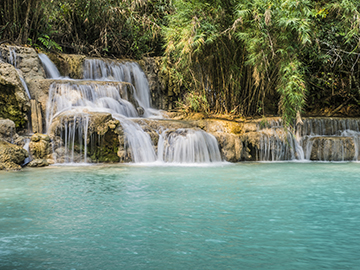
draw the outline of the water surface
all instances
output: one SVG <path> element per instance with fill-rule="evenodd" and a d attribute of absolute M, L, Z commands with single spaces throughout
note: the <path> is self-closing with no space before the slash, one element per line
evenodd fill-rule
<path fill-rule="evenodd" d="M 40 169 L 26 169 L 20 172 L 0 172 L 0 269 L 214 269 L 360 269 L 360 165 L 356 163 L 245 163 L 212 167 L 131 166 L 127 165 L 68 167 L 63 166 Z"/>

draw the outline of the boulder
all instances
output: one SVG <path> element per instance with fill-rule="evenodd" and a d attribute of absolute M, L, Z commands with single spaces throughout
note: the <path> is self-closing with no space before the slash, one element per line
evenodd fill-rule
<path fill-rule="evenodd" d="M 29 150 L 30 154 L 33 159 L 42 159 L 51 158 L 52 151 L 52 147 L 50 142 L 50 138 L 48 135 L 37 133 L 35 133 L 31 138 L 31 140 L 29 146 Z"/>
<path fill-rule="evenodd" d="M 35 159 L 31 161 L 27 166 L 32 167 L 42 167 L 49 166 L 49 164 L 47 160 L 45 159 Z"/>
<path fill-rule="evenodd" d="M 28 157 L 28 152 L 24 149 L 21 147 L 7 142 L 2 140 L 0 140 L 0 161 L 6 169 L 13 169 L 17 170 L 21 168 L 21 166 L 24 162 L 25 158 Z"/>
<path fill-rule="evenodd" d="M 2 139 L 10 143 L 14 141 L 14 137 L 16 133 L 15 123 L 11 120 L 7 119 L 0 119 L 0 139 Z"/>
<path fill-rule="evenodd" d="M 98 112 L 86 112 L 68 111 L 59 115 L 53 120 L 49 130 L 49 135 L 53 142 L 53 146 L 55 151 L 55 157 L 57 162 L 84 162 L 86 158 L 86 162 L 119 162 L 121 158 L 117 155 L 119 148 L 119 137 L 122 130 L 118 130 L 119 122 L 118 120 L 112 118 L 111 114 Z"/>
<path fill-rule="evenodd" d="M 52 53 L 47 53 L 47 55 L 51 61 L 55 64 L 59 71 L 61 75 L 62 76 L 69 77 L 75 79 L 82 79 L 83 77 L 83 63 L 86 57 L 83 55 L 68 54 L 56 53 L 58 54 Z"/>
<path fill-rule="evenodd" d="M 242 157 L 243 148 L 243 144 L 238 135 L 226 133 L 218 132 L 214 132 L 216 133 L 212 133 L 218 141 L 221 153 L 223 160 L 231 162 L 237 162 L 241 161 Z"/>
<path fill-rule="evenodd" d="M 45 73 L 40 60 L 39 59 L 38 54 L 33 48 L 27 47 L 14 46 L 0 45 L 0 53 L 5 62 L 10 63 L 10 51 L 15 52 L 16 60 L 16 64 L 16 68 L 20 69 L 26 81 L 31 78 L 32 79 L 38 79 L 45 78 Z M 14 60 L 13 63 L 15 64 Z"/>

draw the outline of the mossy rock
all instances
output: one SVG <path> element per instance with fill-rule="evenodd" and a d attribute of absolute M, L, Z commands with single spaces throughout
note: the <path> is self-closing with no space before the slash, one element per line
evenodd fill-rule
<path fill-rule="evenodd" d="M 120 158 L 117 153 L 118 153 L 119 147 L 119 142 L 118 135 L 114 133 L 113 129 L 109 131 L 105 133 L 106 134 L 102 136 L 101 135 L 100 140 L 96 140 L 95 145 L 89 144 L 88 149 L 88 154 L 93 161 L 95 162 L 118 163 L 120 160 Z"/>
<path fill-rule="evenodd" d="M 28 152 L 24 149 L 21 147 L 7 142 L 2 140 L 0 140 L 0 163 L 3 163 L 7 169 L 19 169 L 21 164 L 23 164 L 24 161 L 27 156 L 28 158 Z"/>
<path fill-rule="evenodd" d="M 21 129 L 25 128 L 28 120 L 27 117 L 27 113 L 30 108 L 30 104 L 20 80 L 18 74 L 16 70 L 13 66 L 8 64 L 0 63 L 0 118 L 9 119 L 13 121 L 17 129 Z"/>
<path fill-rule="evenodd" d="M 82 79 L 83 77 L 83 63 L 86 57 L 82 55 L 62 54 L 47 53 L 48 56 L 58 69 L 61 75 L 75 79 Z"/>

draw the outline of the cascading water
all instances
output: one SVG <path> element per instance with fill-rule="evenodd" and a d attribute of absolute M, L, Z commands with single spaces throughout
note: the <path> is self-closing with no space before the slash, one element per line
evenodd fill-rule
<path fill-rule="evenodd" d="M 49 59 L 47 55 L 43 54 L 38 54 L 39 58 L 41 61 L 45 71 L 47 78 L 57 79 L 61 78 L 60 72 L 59 71 L 53 62 Z"/>
<path fill-rule="evenodd" d="M 177 130 L 161 134 L 157 148 L 157 154 L 150 135 L 142 129 L 140 125 L 130 119 L 142 115 L 143 117 L 160 118 L 162 114 L 150 107 L 150 101 L 149 86 L 145 75 L 136 63 L 109 63 L 96 59 L 90 59 L 84 61 L 84 79 L 93 81 L 89 84 L 63 83 L 54 83 L 50 86 L 46 120 L 48 130 L 54 118 L 61 116 L 62 136 L 62 147 L 55 151 L 62 151 L 66 159 L 58 162 L 79 162 L 79 160 L 87 161 L 86 150 L 86 145 L 91 145 L 91 137 L 89 142 L 88 137 L 89 119 L 80 118 L 90 112 L 96 112 L 111 113 L 112 117 L 120 122 L 125 137 L 124 148 L 129 151 L 133 162 L 137 163 L 166 162 L 180 163 L 217 162 L 221 161 L 221 157 L 216 139 L 202 130 Z M 75 149 L 80 145 L 84 146 L 79 150 L 84 153 L 80 158 L 75 153 Z M 67 113 L 72 115 L 70 121 Z M 94 81 L 102 81 L 98 83 Z"/>
<path fill-rule="evenodd" d="M 260 149 L 258 155 L 258 159 L 261 161 L 277 161 L 286 160 L 303 159 L 303 154 L 300 147 L 298 147 L 298 143 L 292 134 L 283 130 L 275 129 L 271 129 L 270 131 L 261 133 L 260 145 Z"/>
<path fill-rule="evenodd" d="M 47 129 L 50 127 L 52 119 L 59 113 L 73 109 L 77 109 L 81 108 L 85 110 L 101 112 L 116 113 L 128 117 L 137 117 L 138 114 L 134 106 L 126 100 L 121 98 L 120 93 L 121 92 L 120 85 L 101 85 L 95 84 L 85 85 L 81 85 L 66 83 L 62 84 L 58 83 L 54 83 L 50 86 L 49 93 L 49 97 L 47 105 L 47 112 L 46 117 Z"/>
<path fill-rule="evenodd" d="M 293 160 L 297 159 L 302 161 L 304 158 L 304 152 L 297 139 L 291 132 L 287 131 L 283 128 L 281 120 L 273 120 L 263 124 L 259 124 L 258 129 L 259 129 L 260 137 L 259 147 L 257 153 L 257 160 L 262 161 L 272 161 Z"/>
<path fill-rule="evenodd" d="M 25 159 L 23 163 L 23 165 L 26 165 L 27 164 L 32 160 L 30 154 L 29 147 L 30 143 L 30 139 L 28 138 L 24 139 L 24 141 L 25 143 L 23 147 L 29 154 L 30 155 L 26 158 Z"/>
<path fill-rule="evenodd" d="M 16 69 L 17 67 L 17 57 L 16 53 L 15 48 L 11 47 L 9 47 L 9 63 L 15 67 Z"/>
<path fill-rule="evenodd" d="M 298 126 L 295 132 L 295 136 L 283 129 L 281 121 L 270 121 L 266 128 L 260 128 L 261 136 L 259 153 L 258 159 L 263 161 L 296 160 L 341 161 L 359 160 L 360 134 L 360 119 L 323 118 L 303 118 L 303 125 Z"/>
<path fill-rule="evenodd" d="M 150 135 L 145 132 L 139 125 L 129 120 L 123 118 L 116 115 L 112 115 L 117 119 L 120 120 L 121 125 L 124 131 L 126 140 L 125 144 L 125 148 L 129 148 L 132 158 L 135 163 L 150 163 L 156 161 L 156 154 L 153 146 L 151 140 Z"/>
<path fill-rule="evenodd" d="M 215 137 L 201 130 L 183 129 L 178 129 L 174 131 L 165 131 L 161 133 L 158 145 L 158 160 L 161 161 L 176 163 L 202 163 L 219 162 L 221 161 L 221 157 L 217 141 Z"/>
<path fill-rule="evenodd" d="M 7 59 L 2 58 L 1 51 L 0 54 L 0 60 L 3 60 L 14 66 L 19 76 L 21 82 L 27 95 L 30 100 L 31 98 L 31 96 L 27 85 L 20 70 L 17 68 L 18 62 L 17 64 L 17 59 L 16 48 L 12 47 L 9 47 L 9 54 L 7 58 Z"/>
<path fill-rule="evenodd" d="M 360 119 L 348 119 L 334 118 L 314 119 L 311 118 L 303 120 L 304 124 L 298 129 L 302 137 L 301 144 L 304 149 L 306 159 L 326 161 L 334 161 L 357 160 L 359 159 L 359 146 L 360 124 Z"/>
<path fill-rule="evenodd" d="M 150 96 L 149 85 L 146 77 L 144 73 L 139 66 L 139 65 L 133 62 L 128 62 L 122 63 L 112 62 L 108 63 L 99 59 L 86 59 L 84 62 L 84 79 L 89 80 L 111 81 L 128 82 L 134 86 L 134 96 L 140 105 L 145 111 L 144 117 L 159 117 L 159 113 L 155 110 L 151 109 L 150 102 Z"/>
<path fill-rule="evenodd" d="M 31 97 L 31 96 L 27 85 L 25 81 L 19 71 L 18 70 L 20 80 L 22 84 L 29 99 L 30 101 Z"/>
<path fill-rule="evenodd" d="M 61 125 L 62 129 L 61 132 L 63 140 L 57 146 L 57 151 L 55 155 L 55 162 L 64 163 L 73 163 L 75 162 L 80 163 L 82 162 L 87 163 L 87 143 L 89 123 L 89 115 L 85 113 L 81 112 L 72 116 L 70 120 L 67 118 L 61 118 Z M 63 150 L 62 156 L 64 157 L 64 160 L 57 160 L 57 155 Z M 75 152 L 75 147 L 79 147 L 78 151 Z M 64 147 L 58 147 L 62 145 Z"/>

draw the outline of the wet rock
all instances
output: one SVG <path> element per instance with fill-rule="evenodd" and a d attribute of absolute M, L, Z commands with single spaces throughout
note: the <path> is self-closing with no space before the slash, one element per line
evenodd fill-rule
<path fill-rule="evenodd" d="M 3 163 L 3 164 L 6 170 L 15 170 L 13 171 L 21 170 L 21 166 L 20 165 L 13 162 L 7 162 Z"/>
<path fill-rule="evenodd" d="M 55 160 L 53 159 L 46 159 L 46 161 L 47 161 L 49 165 L 51 165 L 55 164 Z"/>
<path fill-rule="evenodd" d="M 243 134 L 243 130 L 244 124 L 236 121 L 225 120 L 219 119 L 203 119 L 205 120 L 200 120 L 192 122 L 194 126 L 195 125 L 203 129 L 208 132 L 213 133 L 217 132 L 224 133 L 235 134 L 239 135 Z"/>
<path fill-rule="evenodd" d="M 137 107 L 136 109 L 139 115 L 139 116 L 143 116 L 145 111 L 144 108 L 140 107 Z"/>
<path fill-rule="evenodd" d="M 47 53 L 47 55 L 51 61 L 55 64 L 59 71 L 61 75 L 62 76 L 69 77 L 75 79 L 82 79 L 83 77 L 83 64 L 85 59 L 85 55 L 65 54 L 61 54 Z"/>
<path fill-rule="evenodd" d="M 14 66 L 4 63 L 0 63 L 0 117 L 4 119 L 8 119 L 12 120 L 15 124 L 16 128 L 25 128 L 27 123 L 28 119 L 27 115 L 30 108 L 29 100 L 25 90 L 20 80 L 19 75 Z"/>
<path fill-rule="evenodd" d="M 35 159 L 44 159 L 49 155 L 52 153 L 52 149 L 49 136 L 44 134 L 35 133 L 31 138 L 31 141 L 29 145 L 29 149 L 31 157 Z"/>
<path fill-rule="evenodd" d="M 258 153 L 260 149 L 261 134 L 257 132 L 248 132 L 239 137 L 243 145 L 242 157 L 241 160 L 250 161 L 254 161 L 258 160 Z"/>
<path fill-rule="evenodd" d="M 117 155 L 119 148 L 119 133 L 118 129 L 120 122 L 117 120 L 112 118 L 112 115 L 108 113 L 92 112 L 80 112 L 73 111 L 61 114 L 54 119 L 49 130 L 49 134 L 53 141 L 53 146 L 55 150 L 55 154 L 54 158 L 58 163 L 67 162 L 85 162 L 85 158 L 87 162 L 119 162 L 121 158 Z M 74 125 L 77 132 L 71 133 L 65 133 L 66 130 L 74 129 Z M 84 153 L 86 144 L 86 154 Z M 82 133 L 78 131 L 82 129 Z"/>
<path fill-rule="evenodd" d="M 310 160 L 331 161 L 347 161 L 354 160 L 355 154 L 355 148 L 354 139 L 350 137 L 326 136 L 320 136 L 318 137 L 313 137 L 308 139 L 305 143 L 307 149 L 311 149 L 307 156 L 310 154 Z"/>
<path fill-rule="evenodd" d="M 36 133 L 42 133 L 43 131 L 43 120 L 41 108 L 41 104 L 35 100 L 33 98 L 31 101 L 30 99 L 31 109 L 31 117 L 32 131 Z"/>
<path fill-rule="evenodd" d="M 161 57 L 150 57 L 142 59 L 139 63 L 147 77 L 149 84 L 151 99 L 151 105 L 155 108 L 165 110 L 172 109 L 174 102 L 178 100 L 179 95 L 180 91 L 177 87 L 169 87 L 169 76 L 165 73 L 161 67 L 162 63 Z"/>
<path fill-rule="evenodd" d="M 10 50 L 15 51 L 16 55 L 16 67 L 21 70 L 23 74 L 26 81 L 30 78 L 33 79 L 38 79 L 45 78 L 45 73 L 43 69 L 37 53 L 34 49 L 29 47 L 12 46 L 0 45 L 0 52 L 5 61 L 9 63 L 10 61 Z"/>
<path fill-rule="evenodd" d="M 26 157 L 28 157 L 28 152 L 21 147 L 18 146 L 7 142 L 2 140 L 0 140 L 0 163 L 2 163 L 6 168 L 7 169 L 14 169 L 16 170 L 21 168 L 21 163 L 22 165 Z"/>
<path fill-rule="evenodd" d="M 223 160 L 231 162 L 237 162 L 241 161 L 243 149 L 243 145 L 241 139 L 240 141 L 240 137 L 234 134 L 215 132 L 217 133 L 212 133 L 216 138 L 219 144 L 221 153 Z"/>
<path fill-rule="evenodd" d="M 42 167 L 49 166 L 49 164 L 47 160 L 45 159 L 35 159 L 31 161 L 27 166 L 32 167 Z"/>
<path fill-rule="evenodd" d="M 24 147 L 25 143 L 26 137 L 22 136 L 17 135 L 19 134 L 15 134 L 14 139 L 13 145 L 14 144 L 20 146 L 20 147 Z"/>

